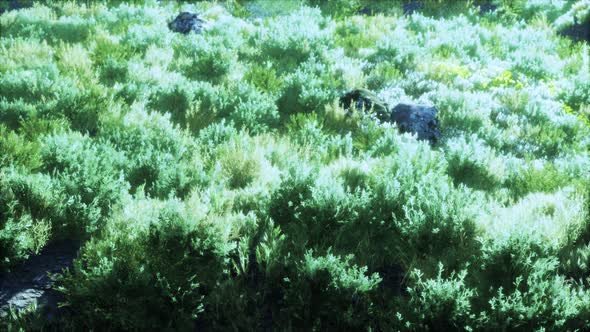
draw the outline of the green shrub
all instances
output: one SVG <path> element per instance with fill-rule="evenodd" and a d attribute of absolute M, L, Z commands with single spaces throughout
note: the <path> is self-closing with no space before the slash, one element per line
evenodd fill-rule
<path fill-rule="evenodd" d="M 13 168 L 1 168 L 0 174 L 0 249 L 3 253 L 0 268 L 5 269 L 27 258 L 32 254 L 37 254 L 51 238 L 54 226 L 57 226 L 53 217 L 57 213 L 53 193 L 53 185 L 51 177 L 40 175 L 32 175 L 21 172 Z"/>
<path fill-rule="evenodd" d="M 329 75 L 326 71 L 326 65 L 319 63 L 314 57 L 310 61 L 303 64 L 292 74 L 285 79 L 285 84 L 277 103 L 281 116 L 284 118 L 296 113 L 300 113 L 321 112 L 325 106 L 332 102 L 336 97 L 335 89 L 341 85 L 338 79 Z"/>
<path fill-rule="evenodd" d="M 481 316 L 482 326 L 489 330 L 511 327 L 523 330 L 539 329 L 562 330 L 571 330 L 582 329 L 587 325 L 589 320 L 588 311 L 589 295 L 586 291 L 579 289 L 575 286 L 567 284 L 563 277 L 555 274 L 557 261 L 553 259 L 535 261 L 530 268 L 530 273 L 527 277 L 519 276 L 515 278 L 515 290 L 506 292 L 501 288 L 497 289 L 497 294 L 489 300 L 490 309 Z"/>
<path fill-rule="evenodd" d="M 267 94 L 262 93 L 248 84 L 238 83 L 227 85 L 212 85 L 208 83 L 201 83 L 194 86 L 176 84 L 172 86 L 160 88 L 151 98 L 149 106 L 162 111 L 170 113 L 173 121 L 193 131 L 197 131 L 211 124 L 217 120 L 226 119 L 238 128 L 248 130 L 253 133 L 260 133 L 277 126 L 279 116 L 273 98 Z"/>
<path fill-rule="evenodd" d="M 279 113 L 274 99 L 267 93 L 261 92 L 249 84 L 240 83 L 230 87 L 229 92 L 233 97 L 231 109 L 221 111 L 220 116 L 226 117 L 233 121 L 237 128 L 245 129 L 254 134 L 264 132 L 276 127 L 279 122 Z"/>
<path fill-rule="evenodd" d="M 476 137 L 473 136 L 467 139 L 464 137 L 446 143 L 446 148 L 445 157 L 448 163 L 448 172 L 456 184 L 462 183 L 472 188 L 482 190 L 492 190 L 502 185 L 505 179 L 505 167 L 501 159 L 496 155 L 495 151 L 487 146 Z"/>
<path fill-rule="evenodd" d="M 377 286 L 381 280 L 376 273 L 368 275 L 366 267 L 354 266 L 352 257 L 340 257 L 330 254 L 323 256 L 315 256 L 311 251 L 306 253 L 303 260 L 298 267 L 298 273 L 285 292 L 285 305 L 294 328 L 301 329 L 342 330 L 361 330 L 375 325 L 371 318 L 371 311 L 373 304 L 370 296 L 377 290 Z"/>
<path fill-rule="evenodd" d="M 553 163 L 548 163 L 540 164 L 536 162 L 531 162 L 528 166 L 519 170 L 514 170 L 508 177 L 506 186 L 511 189 L 515 197 L 522 197 L 529 193 L 542 192 L 550 193 L 564 186 L 570 182 L 570 178 Z"/>
<path fill-rule="evenodd" d="M 318 9 L 303 8 L 294 12 L 287 16 L 275 18 L 271 20 L 255 33 L 250 41 L 257 48 L 264 59 L 268 59 L 278 63 L 278 69 L 284 71 L 289 70 L 306 61 L 312 56 L 320 56 L 332 43 L 330 36 L 331 28 L 329 21 L 322 17 Z"/>
<path fill-rule="evenodd" d="M 420 3 L 415 13 L 403 13 L 416 4 L 356 0 L 200 3 L 57 1 L 0 14 L 0 269 L 10 271 L 56 240 L 81 240 L 81 254 L 56 285 L 65 294 L 59 320 L 47 321 L 42 306 L 12 313 L 0 328 L 32 330 L 347 330 L 358 331 L 439 330 L 521 330 L 582 331 L 589 325 L 590 213 L 588 191 L 590 172 L 588 45 L 562 37 L 558 31 L 588 19 L 588 1 L 495 1 L 496 11 L 482 13 L 487 1 Z M 390 107 L 403 103 L 432 105 L 438 109 L 442 139 L 433 147 L 364 112 L 347 112 L 338 105 L 339 96 L 355 88 L 369 88 Z M 166 25 L 182 11 L 196 12 L 205 22 L 201 33 L 180 34 L 170 31 Z"/>
<path fill-rule="evenodd" d="M 191 190 L 193 186 L 204 180 L 202 172 L 202 167 L 192 151 L 193 147 L 191 140 L 170 122 L 167 117 L 155 113 L 147 114 L 141 107 L 131 111 L 120 120 L 116 120 L 109 126 L 104 126 L 99 138 L 110 145 L 116 147 L 122 159 L 120 169 L 131 187 L 131 191 L 136 192 L 138 188 L 142 188 L 144 192 L 153 197 L 166 198 L 170 195 L 183 197 Z"/>
<path fill-rule="evenodd" d="M 47 63 L 52 61 L 52 49 L 45 40 L 41 41 L 36 39 L 10 38 L 1 39 L 0 46 L 0 53 L 4 59 L 3 63 L 0 66 L 0 72 L 8 72 L 15 69 L 30 70 L 44 67 Z"/>
<path fill-rule="evenodd" d="M 248 70 L 245 74 L 244 79 L 252 84 L 256 88 L 260 90 L 274 93 L 279 91 L 283 83 L 282 79 L 278 77 L 276 70 L 272 65 L 270 61 L 263 65 L 260 65 L 256 63 L 251 64 Z"/>
<path fill-rule="evenodd" d="M 361 9 L 361 0 L 332 0 L 324 1 L 312 0 L 308 0 L 308 5 L 321 8 L 323 13 L 333 16 L 337 17 L 353 15 L 359 10 Z"/>
<path fill-rule="evenodd" d="M 413 271 L 411 278 L 416 279 L 412 282 L 416 285 L 407 289 L 410 296 L 410 310 L 411 314 L 416 320 L 413 324 L 412 329 L 441 330 L 463 328 L 468 329 L 472 328 L 476 317 L 473 311 L 471 303 L 477 294 L 476 290 L 467 286 L 465 281 L 466 271 L 463 271 L 457 275 L 452 272 L 448 279 L 442 277 L 443 268 L 441 264 L 437 277 L 424 280 L 422 275 L 419 270 Z"/>
<path fill-rule="evenodd" d="M 127 191 L 128 186 L 121 174 L 121 170 L 124 164 L 124 156 L 108 145 L 94 143 L 86 136 L 74 133 L 63 133 L 46 137 L 41 148 L 42 172 L 51 176 L 54 180 L 55 198 L 59 205 L 59 216 L 53 222 L 57 224 L 54 231 L 64 237 L 91 234 L 101 229 L 104 220 L 119 203 L 123 194 Z"/>
<path fill-rule="evenodd" d="M 590 93 L 588 92 L 590 89 L 590 84 L 588 79 L 589 73 L 582 74 L 583 72 L 573 78 L 573 82 L 570 82 L 567 86 L 567 88 L 562 91 L 560 95 L 560 99 L 564 101 L 566 105 L 570 107 L 574 110 L 578 110 L 584 105 L 590 105 Z"/>
<path fill-rule="evenodd" d="M 138 24 L 134 25 L 129 25 L 125 34 L 122 39 L 122 42 L 133 52 L 143 54 L 150 45 L 160 45 L 169 43 L 168 39 L 169 37 L 168 31 L 157 25 L 148 26 Z"/>
<path fill-rule="evenodd" d="M 104 62 L 100 69 L 100 80 L 106 84 L 110 86 L 114 85 L 117 82 L 123 82 L 127 77 L 128 71 L 127 64 L 123 61 L 119 61 L 109 56 Z"/>
<path fill-rule="evenodd" d="M 210 151 L 217 147 L 220 144 L 227 141 L 236 136 L 237 136 L 238 132 L 236 128 L 233 125 L 227 124 L 223 119 L 217 123 L 214 123 L 206 127 L 199 131 L 198 144 L 204 148 L 205 150 Z"/>
<path fill-rule="evenodd" d="M 22 167 L 29 170 L 33 170 L 40 167 L 39 151 L 40 147 L 37 142 L 31 142 L 21 135 L 16 134 L 14 131 L 10 131 L 0 124 L 0 168 L 12 165 Z"/>
<path fill-rule="evenodd" d="M 143 199 L 127 206 L 125 210 L 113 216 L 106 228 L 103 236 L 88 243 L 83 250 L 80 260 L 76 262 L 72 271 L 64 275 L 62 290 L 71 309 L 76 311 L 76 322 L 81 326 L 120 329 L 158 328 L 163 327 L 181 329 L 192 328 L 194 319 L 199 319 L 205 309 L 206 297 L 221 280 L 228 265 L 227 255 L 234 246 L 228 240 L 226 231 L 214 222 L 214 217 L 195 214 L 180 201 L 158 202 Z"/>
<path fill-rule="evenodd" d="M 63 16 L 59 17 L 48 7 L 40 5 L 31 8 L 10 12 L 2 17 L 1 25 L 3 32 L 3 36 L 10 37 L 36 38 L 40 40 L 44 39 L 52 43 L 62 41 L 71 43 L 84 42 L 93 32 L 93 22 L 78 16 Z"/>
<path fill-rule="evenodd" d="M 186 77 L 192 80 L 197 80 L 213 82 L 218 82 L 222 80 L 233 70 L 238 66 L 235 47 L 221 37 L 195 36 L 190 38 L 179 40 L 177 45 L 174 45 L 177 59 L 174 63 L 177 69 Z"/>

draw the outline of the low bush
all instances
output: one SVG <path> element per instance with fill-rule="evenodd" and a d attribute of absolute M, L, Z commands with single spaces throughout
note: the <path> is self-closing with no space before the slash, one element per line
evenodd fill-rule
<path fill-rule="evenodd" d="M 129 205 L 109 221 L 102 239 L 87 243 L 78 262 L 70 273 L 64 274 L 63 281 L 67 303 L 79 313 L 76 320 L 80 326 L 120 329 L 162 328 L 189 329 L 194 326 L 193 321 L 203 315 L 205 296 L 211 292 L 222 279 L 229 264 L 227 256 L 234 246 L 229 240 L 227 231 L 216 225 L 212 216 L 196 214 L 180 201 L 153 201 L 144 199 Z M 176 259 L 181 251 L 184 259 L 180 261 Z M 131 298 L 136 305 L 130 303 Z"/>
<path fill-rule="evenodd" d="M 33 254 L 37 254 L 46 244 L 54 233 L 53 227 L 58 225 L 52 218 L 57 214 L 52 180 L 49 176 L 41 175 L 31 175 L 13 168 L 1 168 L 0 173 L 0 189 L 1 193 L 0 204 L 0 249 L 3 255 L 0 267 L 3 270 L 12 266 L 24 260 Z"/>
<path fill-rule="evenodd" d="M 331 331 L 464 330 L 583 331 L 590 325 L 590 227 L 590 153 L 588 44 L 565 34 L 587 18 L 587 1 L 556 1 L 378 2 L 361 0 L 299 1 L 249 1 L 170 3 L 153 1 L 51 2 L 0 14 L 0 270 L 9 273 L 58 240 L 73 240 L 83 245 L 71 268 L 60 272 L 55 287 L 64 295 L 57 320 L 45 320 L 43 305 L 13 312 L 0 323 L 0 330 L 322 330 Z M 403 102 L 437 107 L 441 138 L 431 146 L 386 119 L 376 121 L 368 111 L 342 109 L 338 97 L 357 88 L 371 89 L 390 109 Z M 183 11 L 196 12 L 204 22 L 202 32 L 182 34 L 171 31 L 166 24 Z"/>

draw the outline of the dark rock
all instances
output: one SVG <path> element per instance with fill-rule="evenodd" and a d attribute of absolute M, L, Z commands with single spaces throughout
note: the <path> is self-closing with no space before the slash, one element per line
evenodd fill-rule
<path fill-rule="evenodd" d="M 0 14 L 9 11 L 22 9 L 31 7 L 35 4 L 33 0 L 0 0 Z"/>
<path fill-rule="evenodd" d="M 373 15 L 373 10 L 371 8 L 367 7 L 364 7 L 357 11 L 358 16 L 359 15 L 364 15 L 369 16 Z"/>
<path fill-rule="evenodd" d="M 391 113 L 391 121 L 396 123 L 400 131 L 406 133 L 411 133 L 416 134 L 419 140 L 428 140 L 431 144 L 435 144 L 440 137 L 439 122 L 436 117 L 437 113 L 437 109 L 433 107 L 421 105 L 398 104 L 394 107 Z"/>
<path fill-rule="evenodd" d="M 403 4 L 403 9 L 404 15 L 409 15 L 423 8 L 421 1 L 411 1 Z"/>
<path fill-rule="evenodd" d="M 498 5 L 490 1 L 485 1 L 479 5 L 479 10 L 480 14 L 492 13 L 498 9 Z"/>
<path fill-rule="evenodd" d="M 406 293 L 407 286 L 405 282 L 405 273 L 402 267 L 398 264 L 389 265 L 383 266 L 374 271 L 378 273 L 382 280 L 378 287 L 383 291 L 390 292 L 396 296 L 405 295 Z"/>
<path fill-rule="evenodd" d="M 389 121 L 389 113 L 387 105 L 372 92 L 365 89 L 354 89 L 340 97 L 339 101 L 341 106 L 346 110 L 350 112 L 352 108 L 359 110 L 369 111 L 377 117 L 381 121 Z"/>
<path fill-rule="evenodd" d="M 590 43 L 590 15 L 585 21 L 580 23 L 575 20 L 574 24 L 563 29 L 557 32 L 558 34 L 563 36 L 568 37 L 576 41 L 585 41 Z"/>
<path fill-rule="evenodd" d="M 173 31 L 178 33 L 187 34 L 192 31 L 196 33 L 200 33 L 203 29 L 204 21 L 198 17 L 197 13 L 186 12 L 182 12 L 172 21 L 168 25 L 169 29 Z"/>

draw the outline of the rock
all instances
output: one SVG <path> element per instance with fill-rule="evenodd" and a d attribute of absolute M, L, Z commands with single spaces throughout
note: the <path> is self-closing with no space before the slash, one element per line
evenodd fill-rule
<path fill-rule="evenodd" d="M 574 19 L 574 24 L 562 29 L 558 31 L 558 34 L 562 36 L 571 38 L 575 41 L 585 41 L 590 43 L 590 16 L 583 22 L 578 22 L 577 19 Z"/>
<path fill-rule="evenodd" d="M 423 8 L 422 2 L 420 1 L 408 1 L 410 2 L 405 2 L 402 7 L 403 9 L 404 15 L 410 15 L 416 12 L 417 12 Z"/>
<path fill-rule="evenodd" d="M 391 122 L 396 123 L 400 131 L 404 133 L 411 133 L 416 134 L 419 140 L 428 140 L 432 146 L 440 139 L 439 122 L 436 116 L 438 111 L 435 107 L 420 105 L 413 105 L 400 103 L 390 111 L 388 105 L 372 92 L 365 89 L 354 89 L 341 96 L 339 100 L 340 105 L 347 111 L 347 115 L 351 114 L 352 109 L 367 111 L 381 122 Z"/>
<path fill-rule="evenodd" d="M 9 11 L 22 9 L 31 7 L 35 4 L 33 0 L 2 0 L 4 1 L 0 1 L 0 14 L 2 14 L 5 12 Z"/>
<path fill-rule="evenodd" d="M 351 109 L 368 111 L 375 115 L 380 121 L 389 121 L 389 111 L 386 103 L 385 103 L 372 92 L 366 89 L 354 89 L 340 97 L 339 101 L 341 106 L 350 113 Z"/>
<path fill-rule="evenodd" d="M 406 274 L 402 267 L 398 264 L 388 265 L 382 266 L 375 270 L 376 274 L 377 272 L 382 279 L 382 280 L 378 287 L 379 287 L 381 291 L 387 291 L 392 292 L 393 295 L 399 296 L 407 294 L 407 286 L 405 280 Z"/>
<path fill-rule="evenodd" d="M 484 2 L 479 4 L 479 10 L 480 14 L 485 14 L 494 12 L 498 9 L 498 5 L 491 1 L 484 1 Z"/>
<path fill-rule="evenodd" d="M 200 33 L 203 29 L 204 21 L 198 17 L 197 13 L 186 12 L 182 12 L 172 21 L 168 25 L 171 31 L 178 32 L 183 34 L 187 34 L 192 31 L 196 33 Z"/>
<path fill-rule="evenodd" d="M 58 302 L 62 301 L 62 297 L 57 291 L 53 289 L 54 279 L 47 273 L 57 273 L 71 266 L 80 246 L 79 241 L 62 241 L 51 244 L 43 249 L 41 253 L 32 256 L 20 265 L 13 267 L 7 272 L 0 273 L 0 320 L 4 317 L 9 314 L 9 308 L 12 307 L 17 310 L 21 310 L 34 303 L 38 304 L 42 310 L 51 313 L 52 317 L 56 317 L 59 311 Z"/>
<path fill-rule="evenodd" d="M 364 6 L 366 7 L 364 7 L 357 11 L 357 15 L 361 15 L 372 16 L 373 14 L 373 10 L 371 8 Z"/>
<path fill-rule="evenodd" d="M 411 133 L 416 134 L 419 140 L 428 140 L 431 145 L 435 144 L 440 137 L 439 122 L 436 117 L 437 113 L 437 108 L 429 106 L 404 104 L 400 103 L 391 110 L 391 121 L 396 123 L 400 131 L 406 133 Z"/>

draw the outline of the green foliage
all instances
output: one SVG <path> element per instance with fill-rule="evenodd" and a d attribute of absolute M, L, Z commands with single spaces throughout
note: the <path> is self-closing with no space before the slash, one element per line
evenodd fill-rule
<path fill-rule="evenodd" d="M 117 206 L 127 186 L 119 171 L 123 162 L 122 155 L 113 150 L 111 146 L 95 143 L 86 136 L 73 133 L 49 135 L 45 140 L 40 153 L 43 165 L 41 171 L 52 176 L 55 181 L 55 194 L 59 204 L 59 214 L 54 221 L 56 225 L 56 232 L 60 232 L 64 237 L 73 234 L 91 234 L 98 231 L 102 226 L 105 217 L 111 213 L 111 209 Z"/>
<path fill-rule="evenodd" d="M 21 310 L 18 310 L 11 308 L 4 318 L 3 322 L 0 325 L 9 332 L 18 331 L 23 331 L 28 329 L 37 330 L 42 330 L 50 327 L 49 326 L 43 316 L 43 312 L 36 303 L 34 303 Z"/>
<path fill-rule="evenodd" d="M 0 329 L 49 330 L 144 330 L 279 331 L 516 330 L 581 331 L 590 325 L 590 202 L 589 52 L 586 43 L 558 37 L 558 31 L 588 18 L 587 1 L 495 1 L 497 11 L 480 13 L 484 1 L 424 2 L 410 15 L 408 1 L 314 0 L 174 3 L 154 1 L 50 2 L 0 15 L 0 269 L 8 271 L 60 238 L 79 240 L 84 244 L 73 266 L 59 277 L 57 286 L 64 296 L 59 321 L 45 322 L 42 307 L 12 313 Z M 361 110 L 346 112 L 337 102 L 340 95 L 355 88 L 368 88 L 390 108 L 401 102 L 436 106 L 443 137 L 432 147 Z M 166 24 L 182 11 L 196 11 L 205 22 L 203 32 L 184 35 L 170 31 Z"/>
<path fill-rule="evenodd" d="M 52 216 L 56 213 L 54 199 L 52 192 L 53 186 L 52 179 L 47 176 L 22 173 L 13 168 L 1 168 L 0 174 L 0 248 L 3 254 L 2 261 L 0 261 L 0 267 L 4 269 L 27 258 L 31 254 L 37 254 L 48 241 L 53 230 Z"/>
<path fill-rule="evenodd" d="M 502 185 L 505 178 L 505 167 L 502 160 L 497 157 L 495 151 L 488 147 L 474 136 L 467 139 L 462 137 L 447 143 L 448 149 L 445 154 L 448 164 L 448 172 L 456 184 L 462 183 L 472 188 L 482 190 L 492 190 L 497 187 Z"/>
<path fill-rule="evenodd" d="M 412 301 L 410 301 L 412 313 L 417 318 L 413 328 L 426 329 L 452 329 L 463 328 L 468 329 L 472 328 L 475 318 L 472 312 L 471 304 L 477 293 L 474 289 L 468 287 L 465 282 L 466 271 L 462 271 L 456 276 L 453 272 L 448 279 L 442 277 L 443 268 L 441 264 L 439 268 L 438 276 L 435 278 L 424 280 L 420 271 L 413 271 L 412 278 L 416 278 L 416 286 L 408 289 Z"/>
<path fill-rule="evenodd" d="M 256 31 L 250 41 L 261 55 L 263 59 L 268 59 L 277 63 L 280 70 L 291 70 L 299 64 L 306 61 L 312 56 L 320 56 L 332 43 L 330 36 L 331 29 L 330 22 L 322 16 L 318 9 L 303 8 L 285 17 L 278 17 L 273 19 Z"/>
<path fill-rule="evenodd" d="M 39 154 L 40 145 L 36 142 L 31 142 L 21 135 L 18 134 L 13 131 L 9 131 L 5 126 L 0 125 L 0 156 L 0 168 L 12 165 L 23 167 L 30 170 L 36 169 L 40 166 Z"/>
<path fill-rule="evenodd" d="M 515 289 L 511 292 L 505 292 L 501 287 L 489 301 L 490 309 L 488 313 L 483 314 L 481 318 L 483 325 L 491 330 L 506 328 L 512 326 L 521 330 L 541 329 L 562 330 L 572 330 L 583 329 L 588 323 L 588 304 L 589 296 L 587 292 L 567 283 L 563 277 L 554 273 L 557 261 L 553 259 L 540 260 L 532 264 L 528 277 L 518 276 L 515 280 Z"/>
<path fill-rule="evenodd" d="M 185 329 L 191 327 L 193 319 L 200 317 L 203 310 L 204 296 L 212 291 L 223 274 L 228 262 L 226 256 L 233 246 L 227 240 L 226 230 L 220 228 L 211 217 L 199 214 L 179 201 L 158 202 L 143 199 L 138 201 L 113 217 L 105 229 L 106 235 L 100 240 L 92 241 L 87 244 L 81 257 L 71 272 L 64 275 L 63 282 L 68 303 L 82 314 L 75 319 L 83 326 L 115 329 L 168 328 Z M 185 259 L 177 260 L 178 254 Z M 140 301 L 128 302 L 132 298 Z"/>
<path fill-rule="evenodd" d="M 197 131 L 219 119 L 227 119 L 240 129 L 246 129 L 254 133 L 264 132 L 277 125 L 279 115 L 277 111 L 277 107 L 270 95 L 261 92 L 247 83 L 233 83 L 226 85 L 213 85 L 209 83 L 203 82 L 192 86 L 176 84 L 172 86 L 163 87 L 155 92 L 148 105 L 155 109 L 170 113 L 171 120 L 193 131 Z"/>
<path fill-rule="evenodd" d="M 568 182 L 568 176 L 565 172 L 558 169 L 558 167 L 551 163 L 540 164 L 536 162 L 531 162 L 527 167 L 517 172 L 513 172 L 506 180 L 508 181 L 507 186 L 514 188 L 512 191 L 515 197 L 521 197 L 529 193 L 540 192 L 552 193 L 565 185 L 563 184 Z"/>
<path fill-rule="evenodd" d="M 367 267 L 360 268 L 352 263 L 353 256 L 339 257 L 329 253 L 325 256 L 315 257 L 311 251 L 306 253 L 303 260 L 298 268 L 298 278 L 294 280 L 290 288 L 285 294 L 286 304 L 291 310 L 296 309 L 291 313 L 291 317 L 301 317 L 301 321 L 295 320 L 298 328 L 309 329 L 334 330 L 361 330 L 371 325 L 370 309 L 373 305 L 369 296 L 375 292 L 380 281 L 379 274 L 367 275 Z"/>
<path fill-rule="evenodd" d="M 258 89 L 264 91 L 275 92 L 279 90 L 282 86 L 283 82 L 278 76 L 275 69 L 272 66 L 272 62 L 267 62 L 266 64 L 262 65 L 255 63 L 251 65 L 249 69 L 245 74 L 244 79 L 249 82 Z"/>
<path fill-rule="evenodd" d="M 312 0 L 308 0 L 308 4 L 313 7 L 318 7 L 322 9 L 322 11 L 329 15 L 337 17 L 347 16 L 355 14 L 361 7 L 361 0 L 330 0 L 326 1 Z"/>
<path fill-rule="evenodd" d="M 115 83 L 124 81 L 127 77 L 128 70 L 126 62 L 116 60 L 111 57 L 108 57 L 100 69 L 100 77 L 101 81 L 111 86 Z"/>
<path fill-rule="evenodd" d="M 103 131 L 100 135 L 100 139 L 115 147 L 121 159 L 119 168 L 114 169 L 124 172 L 122 174 L 129 183 L 132 192 L 136 192 L 139 187 L 147 194 L 154 197 L 165 198 L 171 195 L 179 197 L 184 197 L 194 185 L 204 180 L 202 172 L 202 167 L 199 163 L 198 155 L 194 154 L 192 142 L 181 132 L 171 124 L 167 117 L 162 116 L 156 113 L 148 114 L 142 109 L 138 108 L 131 111 L 122 120 L 116 120 L 108 126 L 103 127 Z"/>
<path fill-rule="evenodd" d="M 52 43 L 63 41 L 71 43 L 82 42 L 86 40 L 93 32 L 93 22 L 76 15 L 58 17 L 50 8 L 42 6 L 34 6 L 36 7 L 9 12 L 3 16 L 0 22 L 3 32 L 3 36 L 10 37 L 19 37 L 44 39 Z"/>
<path fill-rule="evenodd" d="M 578 110 L 584 105 L 590 105 L 590 92 L 589 94 L 590 86 L 588 80 L 589 73 L 586 73 L 586 75 L 579 75 L 575 77 L 573 82 L 561 93 L 561 98 L 569 107 L 573 109 Z"/>
<path fill-rule="evenodd" d="M 338 88 L 341 84 L 338 79 L 326 72 L 326 65 L 317 62 L 314 57 L 307 62 L 303 64 L 294 72 L 285 79 L 285 85 L 277 103 L 282 115 L 286 116 L 297 113 L 319 112 L 336 97 L 334 89 Z"/>
<path fill-rule="evenodd" d="M 177 59 L 174 64 L 183 75 L 192 80 L 198 80 L 216 82 L 220 81 L 228 75 L 231 70 L 236 70 L 237 62 L 235 49 L 236 45 L 231 45 L 232 41 L 219 37 L 195 36 L 191 38 L 179 40 L 176 46 L 175 56 Z"/>

